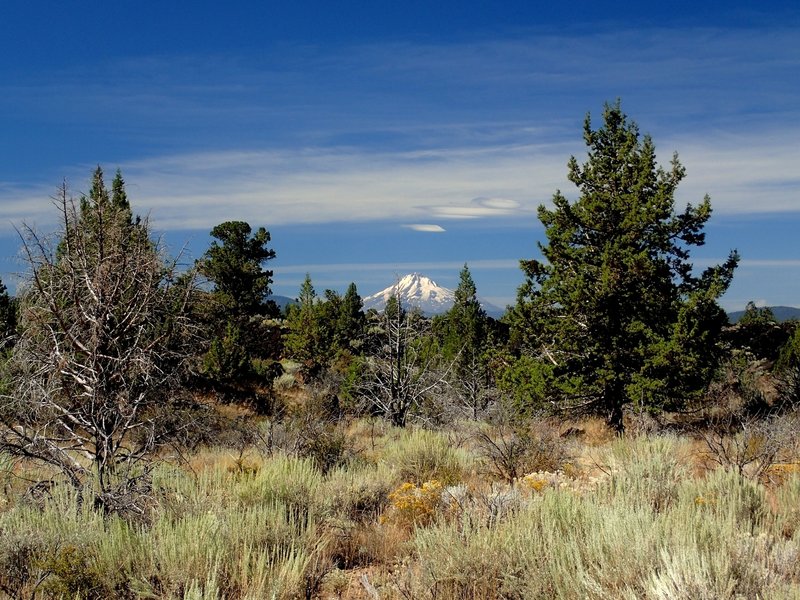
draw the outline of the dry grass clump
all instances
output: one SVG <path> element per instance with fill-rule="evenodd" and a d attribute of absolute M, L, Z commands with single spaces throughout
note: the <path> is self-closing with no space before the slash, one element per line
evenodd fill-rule
<path fill-rule="evenodd" d="M 773 597 L 778 590 L 800 592 L 796 560 L 798 553 L 796 540 L 787 540 L 777 529 L 760 486 L 730 471 L 720 471 L 710 475 L 707 481 L 676 481 L 677 492 L 668 503 L 653 503 L 653 487 L 641 484 L 629 493 L 614 484 L 599 492 L 576 493 L 571 490 L 547 488 L 495 523 L 470 518 L 440 523 L 416 531 L 414 541 L 419 567 L 417 584 L 407 583 L 409 596 L 424 598 L 739 598 Z M 714 502 L 697 502 L 698 497 L 715 498 Z"/>
<path fill-rule="evenodd" d="M 401 482 L 409 482 L 420 485 L 427 481 L 436 480 L 446 485 L 457 483 L 468 473 L 474 470 L 475 459 L 466 449 L 454 447 L 447 436 L 439 432 L 420 429 L 403 430 L 400 436 L 389 440 L 383 448 L 378 460 L 385 463 L 395 470 Z"/>
<path fill-rule="evenodd" d="M 330 542 L 326 550 L 326 556 L 332 565 L 339 569 L 349 569 L 375 564 L 391 562 L 398 553 L 402 552 L 407 536 L 398 531 L 393 531 L 389 524 L 379 524 L 380 518 L 389 503 L 389 496 L 396 484 L 396 474 L 384 464 L 373 465 L 365 464 L 358 467 L 340 468 L 328 474 L 322 489 L 324 520 L 324 527 L 329 536 Z"/>
<path fill-rule="evenodd" d="M 607 425 L 606 421 L 598 417 L 587 417 L 577 421 L 568 420 L 561 423 L 559 428 L 560 434 L 564 437 L 578 438 L 583 446 L 594 447 L 603 446 L 613 441 L 616 437 L 615 432 Z"/>
<path fill-rule="evenodd" d="M 610 445 L 609 463 L 605 468 L 609 470 L 610 476 L 607 491 L 613 497 L 623 497 L 635 502 L 643 502 L 654 510 L 659 511 L 667 508 L 676 500 L 678 492 L 678 484 L 688 476 L 688 453 L 684 441 L 673 435 L 661 435 L 614 441 Z"/>
<path fill-rule="evenodd" d="M 591 590 L 608 590 L 618 586 L 620 578 L 641 570 L 649 551 L 649 540 L 641 536 L 645 516 L 637 511 L 621 510 L 604 510 L 593 500 L 565 492 L 549 491 L 495 524 L 475 526 L 469 520 L 418 530 L 415 541 L 421 567 L 419 586 L 412 592 L 415 597 L 458 598 L 466 597 L 483 598 L 510 597 L 515 598 L 602 597 Z"/>
<path fill-rule="evenodd" d="M 794 474 L 785 480 L 772 494 L 773 512 L 776 517 L 776 526 L 784 538 L 789 539 L 793 539 L 800 542 L 800 475 Z"/>

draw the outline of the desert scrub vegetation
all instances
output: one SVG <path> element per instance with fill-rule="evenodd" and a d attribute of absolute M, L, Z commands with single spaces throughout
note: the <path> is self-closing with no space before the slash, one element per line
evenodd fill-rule
<path fill-rule="evenodd" d="M 160 498 L 152 511 L 149 523 L 132 523 L 117 515 L 103 515 L 73 492 L 60 487 L 39 506 L 21 503 L 0 515 L 2 538 L 2 588 L 9 597 L 78 597 L 87 598 L 134 597 L 180 598 L 191 597 L 227 597 L 246 598 L 301 596 L 306 585 L 313 585 L 316 564 L 326 542 L 312 511 L 318 507 L 313 494 L 300 498 L 301 491 L 311 489 L 317 480 L 304 481 L 303 463 L 292 466 L 279 460 L 274 467 L 262 469 L 260 478 L 250 475 L 243 477 L 222 469 L 213 469 L 196 478 L 174 469 L 154 476 L 154 485 Z M 279 482 L 273 477 L 278 471 L 283 474 Z"/>
<path fill-rule="evenodd" d="M 732 471 L 716 470 L 706 479 L 677 481 L 673 503 L 653 505 L 652 488 L 639 482 L 638 489 L 629 491 L 610 481 L 597 491 L 578 493 L 571 489 L 551 488 L 522 502 L 517 509 L 498 522 L 466 518 L 418 529 L 415 536 L 416 576 L 403 582 L 410 597 L 449 598 L 736 598 L 779 597 L 798 593 L 797 539 L 767 506 L 764 488 Z"/>
<path fill-rule="evenodd" d="M 568 175 L 581 194 L 572 202 L 559 192 L 538 212 L 548 242 L 538 242 L 541 259 L 520 261 L 525 277 L 514 305 L 500 322 L 483 312 L 469 269 L 464 265 L 452 310 L 430 319 L 396 294 L 379 310 L 366 310 L 353 282 L 343 296 L 331 289 L 318 296 L 307 273 L 297 303 L 280 312 L 271 298 L 271 235 L 240 220 L 214 226 L 210 248 L 191 266 L 168 256 L 146 220 L 134 217 L 120 172 L 108 190 L 98 166 L 88 195 L 73 199 L 63 185 L 56 199 L 60 225 L 51 236 L 20 225 L 28 272 L 12 302 L 0 282 L 0 592 L 10 598 L 498 598 L 747 598 L 799 596 L 797 419 L 800 327 L 778 327 L 772 314 L 751 305 L 740 326 L 730 326 L 718 301 L 730 284 L 739 256 L 701 272 L 690 261 L 692 247 L 703 245 L 710 200 L 675 211 L 674 192 L 685 173 L 675 155 L 667 170 L 657 166 L 654 143 L 624 114 L 620 102 L 605 106 L 600 128 L 584 123 L 588 162 L 570 158 Z"/>
<path fill-rule="evenodd" d="M 351 445 L 364 448 L 360 458 L 325 471 L 313 459 L 252 447 L 243 459 L 228 448 L 205 448 L 179 464 L 160 464 L 153 471 L 147 518 L 136 519 L 101 510 L 71 485 L 56 486 L 35 497 L 27 496 L 14 464 L 6 467 L 0 514 L 0 593 L 9 598 L 363 598 L 377 593 L 381 598 L 780 598 L 800 595 L 800 474 L 787 468 L 781 478 L 754 478 L 702 459 L 702 441 L 673 434 L 615 438 L 601 445 L 569 440 L 569 461 L 538 468 L 511 480 L 481 468 L 483 449 L 475 431 L 498 437 L 505 431 L 486 425 L 474 428 L 472 438 L 412 428 L 377 427 L 365 420 L 342 428 Z"/>
<path fill-rule="evenodd" d="M 459 481 L 473 469 L 476 457 L 464 449 L 454 446 L 451 439 L 445 433 L 421 429 L 401 430 L 398 436 L 389 440 L 382 450 L 381 460 L 397 470 L 399 477 L 405 482 L 412 482 L 420 485 L 428 481 L 435 480 L 445 484 L 451 484 Z"/>

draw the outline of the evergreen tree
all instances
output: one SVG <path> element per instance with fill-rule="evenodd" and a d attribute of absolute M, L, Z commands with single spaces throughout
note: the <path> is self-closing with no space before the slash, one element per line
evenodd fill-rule
<path fill-rule="evenodd" d="M 359 345 L 363 333 L 364 321 L 362 302 L 355 285 L 351 283 L 345 295 L 341 297 L 335 290 L 326 290 L 322 300 L 317 296 L 308 273 L 301 287 L 297 305 L 291 306 L 287 315 L 286 325 L 288 329 L 285 339 L 285 347 L 291 357 L 313 363 L 317 366 L 329 364 L 339 353 L 351 351 Z"/>
<path fill-rule="evenodd" d="M 218 299 L 230 318 L 239 319 L 257 315 L 273 316 L 278 313 L 275 304 L 267 300 L 271 292 L 272 271 L 263 269 L 264 263 L 275 257 L 275 251 L 266 247 L 270 240 L 270 234 L 261 226 L 254 234 L 249 223 L 238 221 L 228 221 L 214 227 L 211 232 L 211 236 L 220 242 L 214 241 L 197 265 L 199 272 L 213 282 Z"/>
<path fill-rule="evenodd" d="M 266 359 L 278 354 L 269 325 L 262 317 L 276 316 L 278 312 L 277 306 L 269 300 L 272 271 L 263 268 L 264 263 L 275 257 L 275 251 L 267 247 L 271 237 L 263 226 L 253 233 L 250 224 L 240 221 L 228 221 L 215 226 L 210 233 L 215 240 L 201 259 L 197 261 L 197 270 L 215 285 L 213 291 L 205 296 L 197 308 L 199 321 L 205 324 L 209 341 L 208 351 L 202 359 L 203 372 L 214 383 L 229 388 L 231 384 L 246 385 L 255 373 L 252 363 L 253 358 Z"/>
<path fill-rule="evenodd" d="M 758 307 L 753 301 L 749 301 L 746 306 L 744 313 L 737 323 L 741 326 L 771 326 L 776 324 L 777 320 L 771 308 L 767 307 Z"/>
<path fill-rule="evenodd" d="M 115 175 L 115 177 L 112 183 L 111 200 L 113 205 L 119 208 L 130 210 L 130 206 L 125 188 L 125 183 L 122 177 L 121 171 L 118 169 Z"/>
<path fill-rule="evenodd" d="M 470 355 L 476 353 L 480 353 L 485 341 L 487 330 L 487 317 L 477 298 L 477 290 L 466 262 L 459 275 L 460 279 L 454 294 L 455 298 L 453 307 L 448 312 L 446 316 L 448 327 L 448 337 L 445 352 L 446 356 Z"/>
<path fill-rule="evenodd" d="M 756 359 L 776 360 L 787 342 L 791 336 L 791 331 L 779 325 L 773 311 L 768 307 L 759 308 L 751 300 L 746 306 L 744 313 L 734 327 L 728 329 L 725 336 L 734 349 L 744 350 L 751 353 Z"/>
<path fill-rule="evenodd" d="M 335 346 L 340 350 L 353 350 L 358 348 L 364 333 L 365 317 L 363 310 L 363 300 L 359 294 L 355 283 L 350 283 L 345 294 L 341 299 L 336 323 Z"/>
<path fill-rule="evenodd" d="M 554 193 L 552 210 L 540 205 L 538 215 L 545 228 L 547 244 L 538 244 L 545 260 L 521 260 L 526 282 L 520 287 L 513 317 L 516 342 L 548 364 L 561 405 L 601 411 L 618 431 L 623 430 L 623 407 L 633 402 L 654 409 L 701 394 L 710 380 L 718 357 L 718 335 L 728 318 L 716 302 L 729 285 L 739 257 L 734 251 L 725 263 L 694 277 L 690 260 L 690 248 L 704 244 L 703 228 L 712 213 L 708 196 L 697 206 L 688 205 L 682 213 L 674 210 L 674 193 L 685 172 L 675 154 L 668 171 L 656 165 L 655 147 L 649 136 L 640 138 L 637 126 L 628 120 L 618 103 L 604 107 L 604 126 L 594 131 L 587 115 L 583 135 L 588 148 L 588 160 L 582 167 L 573 156 L 570 160 L 568 177 L 580 190 L 580 198 L 572 203 L 560 192 Z"/>
<path fill-rule="evenodd" d="M 103 182 L 102 169 L 96 169 L 90 193 L 74 204 L 63 185 L 57 198 L 61 225 L 56 246 L 23 224 L 23 251 L 29 267 L 29 279 L 21 286 L 18 337 L 4 371 L 10 391 L 0 394 L 0 451 L 48 465 L 48 479 L 57 469 L 82 493 L 94 493 L 96 503 L 109 511 L 132 511 L 140 515 L 147 509 L 139 502 L 149 497 L 148 464 L 164 444 L 175 442 L 177 433 L 186 426 L 174 417 L 182 402 L 179 391 L 194 333 L 186 310 L 192 286 L 191 277 L 176 287 L 176 261 L 165 261 L 162 249 L 150 238 L 147 220 L 132 222 L 128 202 L 115 204 Z"/>
<path fill-rule="evenodd" d="M 317 295 L 309 275 L 307 272 L 299 293 L 297 305 L 290 306 L 286 321 L 288 332 L 285 337 L 285 347 L 290 357 L 303 361 L 315 361 L 319 358 L 320 340 L 320 332 L 317 308 Z"/>
<path fill-rule="evenodd" d="M 203 372 L 214 381 L 228 384 L 241 381 L 249 377 L 253 373 L 251 357 L 242 338 L 241 329 L 234 323 L 228 322 L 224 334 L 216 337 L 212 340 L 208 351 L 203 358 Z"/>
<path fill-rule="evenodd" d="M 80 243 L 88 245 L 85 259 L 104 254 L 103 245 L 107 243 L 106 231 L 113 229 L 119 233 L 119 239 L 115 241 L 123 252 L 130 250 L 141 245 L 151 244 L 146 229 L 139 217 L 134 218 L 127 198 L 121 173 L 118 171 L 114 180 L 111 194 L 106 187 L 102 168 L 98 166 L 93 173 L 92 184 L 88 195 L 82 195 L 79 202 L 78 217 L 82 224 L 82 234 Z M 57 246 L 56 256 L 66 259 L 70 254 L 70 247 L 76 243 L 75 231 L 67 226 L 66 233 Z"/>
<path fill-rule="evenodd" d="M 469 409 L 470 414 L 474 419 L 485 406 L 487 399 L 488 375 L 486 362 L 484 354 L 488 346 L 488 322 L 486 314 L 477 297 L 477 290 L 466 262 L 459 275 L 459 284 L 455 291 L 454 305 L 443 317 L 445 334 L 442 350 L 442 356 L 445 361 L 452 361 L 451 375 L 452 385 L 461 404 Z"/>

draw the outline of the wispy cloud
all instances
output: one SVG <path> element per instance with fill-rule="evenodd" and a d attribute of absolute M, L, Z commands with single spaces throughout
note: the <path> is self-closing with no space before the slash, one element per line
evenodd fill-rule
<path fill-rule="evenodd" d="M 403 226 L 414 231 L 432 233 L 441 233 L 447 231 L 439 225 L 435 224 L 409 224 Z"/>
<path fill-rule="evenodd" d="M 294 151 L 227 152 L 168 156 L 121 165 L 130 184 L 129 191 L 139 211 L 152 212 L 155 226 L 166 229 L 206 229 L 223 220 L 234 218 L 277 225 L 288 224 L 393 220 L 424 224 L 433 218 L 466 216 L 501 217 L 516 211 L 533 212 L 538 204 L 545 201 L 564 180 L 565 146 L 558 143 L 555 147 L 529 146 L 492 147 L 481 149 L 447 148 L 422 152 L 367 152 L 354 148 L 319 148 Z"/>
<path fill-rule="evenodd" d="M 94 145 L 91 157 L 77 140 L 58 166 L 49 168 L 53 181 L 31 180 L 0 186 L 0 223 L 25 219 L 47 220 L 48 197 L 63 175 L 73 182 L 85 182 L 96 162 L 122 167 L 137 211 L 151 212 L 156 226 L 165 229 L 206 229 L 223 220 L 236 218 L 270 225 L 383 220 L 424 224 L 443 219 L 507 219 L 532 212 L 559 188 L 573 198 L 576 190 L 566 179 L 566 160 L 572 154 L 583 159 L 580 124 L 586 109 L 597 115 L 603 101 L 622 96 L 625 108 L 654 136 L 662 163 L 677 149 L 689 175 L 679 189 L 679 202 L 697 202 L 708 192 L 718 214 L 800 211 L 800 179 L 797 175 L 797 141 L 800 137 L 800 92 L 795 77 L 800 65 L 799 30 L 788 27 L 770 30 L 648 29 L 557 35 L 534 31 L 511 38 L 449 43 L 380 43 L 336 48 L 291 47 L 264 53 L 261 57 L 141 57 L 97 68 L 94 64 L 65 73 L 48 73 L 0 86 L 0 108 L 54 128 L 98 130 L 132 149 L 122 157 L 114 145 Z"/>
<path fill-rule="evenodd" d="M 163 156 L 121 164 L 135 208 L 142 213 L 151 213 L 156 227 L 168 230 L 205 229 L 232 218 L 277 225 L 284 224 L 394 220 L 423 224 L 432 219 L 507 218 L 517 214 L 532 215 L 539 204 L 548 202 L 557 188 L 574 198 L 578 191 L 566 178 L 566 160 L 571 153 L 582 159 L 579 143 L 563 141 L 539 145 L 513 145 L 478 149 L 448 148 L 423 152 L 368 152 L 355 148 L 321 148 L 281 151 L 237 151 Z M 704 140 L 670 139 L 657 143 L 662 158 L 677 148 L 688 173 L 678 192 L 678 203 L 699 202 L 707 192 L 717 214 L 800 212 L 800 180 L 796 175 L 796 144 L 800 131 L 790 130 L 772 135 L 706 136 Z M 23 219 L 46 223 L 53 214 L 49 198 L 56 186 L 0 186 L 0 223 L 18 222 Z M 88 181 L 91 164 L 72 169 L 70 181 Z"/>
<path fill-rule="evenodd" d="M 434 214 L 443 218 L 460 219 L 470 219 L 482 217 L 505 216 L 511 215 L 519 211 L 521 204 L 519 201 L 502 198 L 490 198 L 480 197 L 472 200 L 469 204 L 461 205 L 439 206 L 434 206 L 430 208 Z"/>
<path fill-rule="evenodd" d="M 243 152 L 179 155 L 136 162 L 122 167 L 132 185 L 131 194 L 140 210 L 152 212 L 157 225 L 166 229 L 207 228 L 230 217 L 280 224 L 378 220 L 425 221 L 429 218 L 493 218 L 534 213 L 537 205 L 548 202 L 556 188 L 575 198 L 577 190 L 566 178 L 566 159 L 573 153 L 583 160 L 581 145 L 564 141 L 543 145 L 513 145 L 466 151 L 458 147 L 419 153 L 366 152 L 352 148 L 323 148 L 281 152 Z M 716 214 L 800 212 L 800 180 L 796 173 L 799 132 L 788 127 L 784 132 L 756 132 L 734 136 L 706 134 L 703 140 L 669 139 L 657 143 L 663 163 L 676 148 L 688 173 L 678 190 L 678 204 L 699 202 L 705 194 L 710 194 Z M 15 202 L 2 198 L 0 217 L 10 220 L 37 210 L 29 191 L 25 198 Z"/>
<path fill-rule="evenodd" d="M 792 268 L 800 268 L 800 259 L 744 259 L 740 261 L 740 267 L 767 268 L 777 268 L 781 269 Z"/>

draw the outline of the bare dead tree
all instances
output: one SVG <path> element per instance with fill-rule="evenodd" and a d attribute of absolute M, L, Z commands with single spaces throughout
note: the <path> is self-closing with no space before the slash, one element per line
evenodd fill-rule
<path fill-rule="evenodd" d="M 404 427 L 411 412 L 423 405 L 426 400 L 431 400 L 442 394 L 446 387 L 450 366 L 441 364 L 441 358 L 425 343 L 429 323 L 420 314 L 403 310 L 396 298 L 392 298 L 370 330 L 375 352 L 365 360 L 365 371 L 360 392 L 374 412 L 378 412 L 397 426 Z"/>
<path fill-rule="evenodd" d="M 76 205 L 62 185 L 54 202 L 60 212 L 60 229 L 54 237 L 42 237 L 25 224 L 19 231 L 29 272 L 28 280 L 20 288 L 20 335 L 6 369 L 11 389 L 0 397 L 0 449 L 13 455 L 51 466 L 79 488 L 90 482 L 94 487 L 96 501 L 107 510 L 135 510 L 137 492 L 145 483 L 150 458 L 175 432 L 175 423 L 168 424 L 179 373 L 186 360 L 191 336 L 186 309 L 192 286 L 189 277 L 177 278 L 176 262 L 165 259 L 160 243 L 150 239 L 148 220 L 133 219 L 121 186 L 110 197 L 104 186 L 99 168 L 91 195 Z"/>

